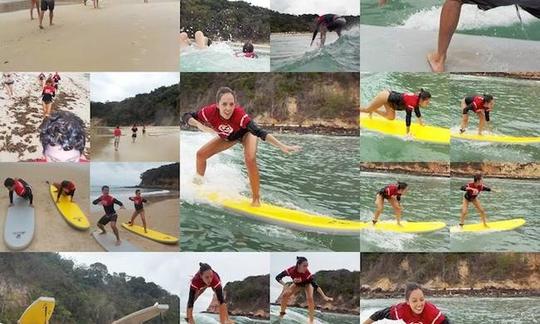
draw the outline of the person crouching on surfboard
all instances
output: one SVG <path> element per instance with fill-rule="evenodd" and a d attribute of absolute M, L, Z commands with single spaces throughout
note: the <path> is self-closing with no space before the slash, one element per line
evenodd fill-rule
<path fill-rule="evenodd" d="M 408 186 L 407 183 L 398 181 L 396 184 L 392 184 L 388 185 L 377 192 L 375 203 L 376 207 L 372 222 L 374 226 L 378 221 L 380 216 L 383 211 L 384 207 L 384 200 L 386 199 L 390 203 L 394 210 L 396 219 L 398 225 L 401 225 L 401 220 L 402 208 L 400 203 L 402 194 L 403 196 L 407 191 Z"/>
<path fill-rule="evenodd" d="M 189 324 L 193 324 L 195 323 L 193 315 L 193 311 L 194 303 L 197 299 L 207 288 L 211 288 L 214 292 L 219 303 L 219 315 L 221 324 L 225 324 L 234 323 L 229 319 L 227 305 L 225 302 L 221 281 L 218 273 L 213 270 L 210 265 L 203 263 L 199 263 L 199 271 L 193 276 L 192 281 L 191 279 L 186 315 L 186 320 Z"/>
<path fill-rule="evenodd" d="M 61 196 L 62 195 L 68 196 L 70 197 L 70 201 L 73 202 L 73 199 L 76 188 L 75 184 L 71 181 L 67 180 L 64 180 L 60 183 L 52 183 L 52 187 L 53 185 L 57 190 L 57 195 L 56 202 L 58 203 Z M 49 180 L 45 182 L 50 185 Z"/>
<path fill-rule="evenodd" d="M 369 317 L 363 324 L 370 324 L 387 319 L 392 320 L 398 320 L 402 321 L 406 324 L 416 324 L 420 323 L 431 324 L 450 324 L 450 322 L 446 316 L 434 305 L 426 300 L 423 289 L 421 286 L 415 283 L 407 283 L 405 289 L 405 298 L 406 302 L 400 303 L 376 312 Z"/>
<path fill-rule="evenodd" d="M 286 312 L 285 312 L 290 298 L 296 295 L 300 289 L 304 289 L 308 306 L 309 318 L 309 323 L 313 323 L 314 320 L 315 306 L 313 295 L 315 290 L 320 294 L 325 301 L 333 301 L 333 298 L 326 296 L 321 288 L 317 284 L 314 277 L 308 269 L 308 260 L 304 257 L 296 257 L 296 265 L 284 270 L 274 278 L 283 286 L 283 292 L 281 296 L 281 300 L 280 321 L 285 316 Z M 283 278 L 288 276 L 294 281 L 291 283 L 287 283 L 283 282 Z"/>
<path fill-rule="evenodd" d="M 478 134 L 481 136 L 485 126 L 490 120 L 490 113 L 494 107 L 495 101 L 493 96 L 488 94 L 484 94 L 483 96 L 477 95 L 473 95 L 465 97 L 461 102 L 462 114 L 463 115 L 460 129 L 460 133 L 464 133 L 468 125 L 469 119 L 468 112 L 472 111 L 478 115 L 479 121 Z"/>
<path fill-rule="evenodd" d="M 426 108 L 430 104 L 431 98 L 431 93 L 421 88 L 418 93 L 401 93 L 389 90 L 381 91 L 371 102 L 367 107 L 361 107 L 359 111 L 371 114 L 374 112 L 389 120 L 394 120 L 396 116 L 396 111 L 401 111 L 405 110 L 406 114 L 406 134 L 407 138 L 411 139 L 410 128 L 411 124 L 412 114 L 414 112 L 420 125 L 424 125 L 421 113 L 420 108 Z M 380 110 L 384 107 L 384 111 Z"/>
<path fill-rule="evenodd" d="M 485 210 L 482 206 L 478 198 L 479 194 L 483 191 L 492 191 L 492 189 L 483 185 L 483 176 L 480 174 L 478 174 L 473 177 L 473 181 L 461 187 L 461 190 L 466 192 L 463 198 L 462 205 L 461 216 L 459 226 L 463 227 L 465 220 L 467 216 L 468 212 L 469 203 L 472 203 L 475 207 L 480 215 L 481 220 L 485 227 L 488 227 L 487 223 L 487 219 L 486 215 Z"/>
<path fill-rule="evenodd" d="M 327 31 L 333 32 L 334 31 L 337 33 L 338 37 L 341 37 L 341 33 L 346 24 L 346 19 L 338 15 L 332 14 L 326 14 L 321 16 L 316 17 L 315 20 L 316 25 L 313 33 L 312 40 L 309 46 L 312 46 L 315 39 L 318 33 L 320 32 L 320 47 L 323 47 L 325 44 Z"/>
<path fill-rule="evenodd" d="M 98 228 L 102 230 L 100 234 L 106 234 L 105 226 L 110 223 L 111 229 L 112 229 L 117 240 L 116 244 L 117 246 L 121 244 L 121 242 L 118 229 L 116 225 L 118 216 L 115 210 L 114 204 L 120 205 L 120 209 L 125 209 L 124 204 L 109 194 L 109 186 L 103 186 L 101 190 L 102 195 L 96 199 L 92 203 L 95 205 L 100 204 L 103 206 L 105 213 L 99 220 L 97 224 Z"/>
<path fill-rule="evenodd" d="M 27 182 L 20 178 L 6 178 L 4 182 L 4 186 L 8 189 L 9 193 L 9 198 L 10 202 L 9 206 L 13 206 L 13 193 L 17 194 L 21 198 L 29 200 L 29 206 L 33 208 L 33 195 L 31 186 Z"/>
<path fill-rule="evenodd" d="M 244 148 L 244 157 L 252 192 L 252 206 L 260 206 L 260 182 L 258 166 L 256 161 L 258 138 L 263 140 L 278 148 L 285 153 L 297 152 L 301 149 L 299 146 L 289 146 L 279 141 L 275 137 L 259 127 L 236 101 L 236 97 L 234 91 L 227 87 L 222 87 L 218 89 L 216 96 L 216 103 L 203 107 L 197 112 L 192 112 L 184 114 L 182 119 L 185 124 L 196 127 L 202 131 L 218 135 L 197 151 L 196 157 L 197 171 L 196 183 L 201 183 L 206 171 L 207 160 L 216 154 L 226 150 L 238 143 L 242 144 Z"/>
<path fill-rule="evenodd" d="M 134 197 L 130 197 L 128 198 L 129 200 L 134 202 L 134 206 L 135 210 L 132 215 L 131 220 L 128 222 L 129 226 L 133 226 L 135 218 L 139 215 L 141 216 L 142 224 L 143 222 L 144 232 L 147 233 L 147 227 L 145 217 L 145 213 L 143 204 L 148 202 L 146 199 L 141 196 L 141 192 L 138 188 L 135 192 L 135 196 Z"/>

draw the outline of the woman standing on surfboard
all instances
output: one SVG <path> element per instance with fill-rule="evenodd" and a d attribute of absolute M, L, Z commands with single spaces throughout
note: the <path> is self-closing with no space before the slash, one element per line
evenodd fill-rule
<path fill-rule="evenodd" d="M 317 284 L 313 276 L 308 269 L 308 260 L 304 257 L 296 257 L 296 265 L 286 269 L 276 276 L 275 278 L 284 288 L 281 297 L 280 321 L 285 315 L 289 299 L 293 296 L 297 294 L 299 290 L 304 289 L 308 306 L 309 323 L 313 323 L 314 320 L 315 306 L 313 295 L 315 290 L 320 294 L 325 301 L 333 301 L 333 298 L 326 296 L 321 288 Z M 284 283 L 283 278 L 289 276 L 294 281 L 291 283 Z"/>
<path fill-rule="evenodd" d="M 420 89 L 419 93 L 401 93 L 389 90 L 383 90 L 375 97 L 367 107 L 361 107 L 359 111 L 371 114 L 374 112 L 389 120 L 394 120 L 396 116 L 396 111 L 406 110 L 406 117 L 405 121 L 407 138 L 412 138 L 410 131 L 412 113 L 414 112 L 420 125 L 424 125 L 421 113 L 419 108 L 426 108 L 430 104 L 431 98 L 430 92 Z M 384 111 L 380 110 L 384 107 Z"/>
<path fill-rule="evenodd" d="M 384 207 L 384 201 L 385 199 L 390 203 L 394 210 L 396 219 L 398 225 L 401 225 L 401 218 L 402 208 L 400 202 L 402 194 L 403 196 L 407 191 L 408 186 L 407 183 L 398 181 L 396 184 L 390 184 L 378 191 L 376 197 L 375 201 L 376 209 L 372 221 L 374 226 L 378 221 L 380 216 L 383 211 Z"/>
<path fill-rule="evenodd" d="M 493 96 L 488 94 L 484 94 L 483 96 L 477 95 L 466 96 L 461 102 L 462 114 L 463 115 L 460 129 L 460 133 L 464 133 L 468 125 L 469 119 L 468 114 L 470 110 L 477 114 L 479 121 L 478 134 L 481 135 L 487 122 L 491 121 L 490 120 L 490 113 L 494 107 L 495 101 Z"/>
<path fill-rule="evenodd" d="M 480 174 L 478 174 L 473 177 L 473 181 L 461 187 L 461 190 L 466 192 L 463 198 L 462 203 L 461 216 L 459 225 L 463 228 L 465 220 L 467 216 L 468 212 L 469 203 L 472 203 L 475 207 L 480 215 L 481 220 L 485 227 L 488 227 L 487 222 L 487 217 L 485 211 L 480 202 L 478 198 L 479 194 L 483 191 L 492 191 L 492 189 L 483 185 L 483 176 Z"/>
<path fill-rule="evenodd" d="M 216 154 L 226 150 L 238 143 L 242 144 L 244 148 L 244 157 L 252 192 L 252 201 L 251 205 L 256 207 L 260 206 L 260 181 L 259 172 L 256 160 L 258 140 L 259 138 L 278 148 L 285 153 L 290 153 L 301 150 L 299 146 L 290 146 L 283 143 L 278 140 L 272 135 L 258 126 L 237 102 L 234 91 L 227 87 L 222 87 L 218 89 L 216 96 L 216 103 L 203 107 L 197 112 L 192 112 L 184 114 L 182 119 L 185 124 L 196 127 L 202 131 L 218 135 L 197 151 L 197 177 L 194 182 L 201 183 L 206 171 L 207 160 Z"/>
<path fill-rule="evenodd" d="M 428 324 L 450 324 L 450 322 L 442 312 L 434 305 L 426 300 L 421 286 L 415 283 L 407 283 L 405 290 L 405 298 L 406 302 L 400 303 L 376 312 L 370 316 L 371 317 L 362 323 L 365 324 L 371 324 L 378 321 L 387 319 L 394 320 L 400 320 L 407 324 L 416 324 L 421 323 Z"/>
<path fill-rule="evenodd" d="M 318 33 L 320 32 L 320 47 L 324 47 L 326 39 L 326 35 L 328 31 L 332 32 L 335 31 L 340 38 L 342 31 L 346 24 L 346 19 L 338 15 L 332 14 L 325 14 L 315 18 L 315 27 L 310 45 L 311 47 Z"/>
<path fill-rule="evenodd" d="M 194 303 L 197 299 L 207 288 L 211 288 L 214 292 L 220 305 L 219 306 L 219 315 L 221 324 L 227 324 L 232 323 L 228 316 L 228 312 L 224 297 L 221 281 L 219 275 L 211 267 L 211 266 L 205 263 L 199 263 L 199 271 L 194 276 L 191 281 L 186 314 L 186 321 L 191 324 L 195 323 L 193 315 L 193 309 Z"/>
<path fill-rule="evenodd" d="M 141 216 L 142 224 L 143 222 L 144 232 L 147 233 L 147 227 L 146 223 L 144 207 L 144 203 L 149 203 L 146 199 L 141 196 L 141 192 L 138 188 L 135 192 L 135 196 L 134 197 L 130 197 L 128 198 L 129 200 L 134 202 L 134 207 L 135 209 L 129 222 L 128 223 L 129 226 L 133 226 L 135 218 L 139 215 Z"/>

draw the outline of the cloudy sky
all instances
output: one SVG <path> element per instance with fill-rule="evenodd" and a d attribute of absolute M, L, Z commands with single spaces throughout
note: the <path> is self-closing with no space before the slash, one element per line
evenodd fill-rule
<path fill-rule="evenodd" d="M 318 14 L 318 15 L 330 13 L 342 15 L 359 15 L 360 9 L 360 1 L 356 0 L 335 0 L 331 1 L 325 0 L 272 0 L 271 5 L 271 9 L 282 13 L 297 14 Z"/>
<path fill-rule="evenodd" d="M 243 1 L 252 4 L 252 5 L 266 8 L 270 8 L 270 0 L 229 0 L 232 1 Z"/>
<path fill-rule="evenodd" d="M 171 73 L 150 73 L 128 72 L 116 72 L 114 73 L 91 73 L 91 100 L 97 102 L 116 101 L 120 101 L 126 98 L 135 96 L 136 94 L 147 93 L 162 86 L 168 86 L 179 83 L 179 73 L 175 72 Z"/>
<path fill-rule="evenodd" d="M 110 184 L 116 186 L 129 186 L 138 185 L 140 182 L 140 174 L 149 169 L 158 167 L 162 165 L 171 164 L 169 163 L 161 162 L 149 163 L 117 162 L 113 163 L 107 162 L 93 162 L 90 169 L 91 177 L 91 186 L 100 186 L 104 184 Z"/>

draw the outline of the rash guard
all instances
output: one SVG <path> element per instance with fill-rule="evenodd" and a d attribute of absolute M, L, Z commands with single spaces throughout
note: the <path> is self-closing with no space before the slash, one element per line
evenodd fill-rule
<path fill-rule="evenodd" d="M 401 303 L 384 309 L 377 312 L 370 316 L 371 321 L 377 321 L 385 319 L 396 320 L 401 320 L 407 324 L 450 324 L 450 322 L 443 313 L 438 310 L 436 306 L 428 302 L 427 301 L 421 314 L 415 314 L 407 303 Z"/>

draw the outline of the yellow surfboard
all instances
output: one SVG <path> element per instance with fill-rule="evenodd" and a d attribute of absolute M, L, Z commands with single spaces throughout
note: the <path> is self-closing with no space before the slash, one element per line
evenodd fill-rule
<path fill-rule="evenodd" d="M 372 222 L 363 222 L 363 229 L 379 231 L 383 232 L 406 233 L 425 233 L 434 232 L 442 229 L 446 227 L 446 223 L 442 222 L 435 221 L 431 222 L 415 222 L 401 221 L 401 225 L 398 225 L 396 221 L 380 221 L 373 225 Z"/>
<path fill-rule="evenodd" d="M 147 228 L 147 232 L 144 231 L 144 227 L 135 224 L 131 226 L 127 223 L 122 223 L 122 227 L 129 231 L 139 235 L 146 238 L 153 240 L 160 243 L 167 244 L 178 244 L 178 239 L 176 237 Z"/>
<path fill-rule="evenodd" d="M 406 128 L 405 121 L 397 119 L 393 120 L 389 120 L 374 113 L 371 118 L 365 113 L 360 113 L 360 126 L 361 128 L 387 135 L 404 138 L 406 134 Z M 428 125 L 422 125 L 412 122 L 410 131 L 414 140 L 418 141 L 435 143 L 440 144 L 450 144 L 450 129 Z"/>
<path fill-rule="evenodd" d="M 470 224 L 465 224 L 462 228 L 458 225 L 453 226 L 449 229 L 451 233 L 469 232 L 474 232 L 478 233 L 485 232 L 489 232 L 508 231 L 516 229 L 522 226 L 526 223 L 525 219 L 521 218 L 517 218 L 508 220 L 500 221 L 487 222 L 488 226 L 489 227 L 485 227 L 482 223 Z"/>
<path fill-rule="evenodd" d="M 260 207 L 253 207 L 250 200 L 244 197 L 233 199 L 221 197 L 216 193 L 208 193 L 198 192 L 202 197 L 212 203 L 216 204 L 236 213 L 244 215 L 264 222 L 286 226 L 294 229 L 322 233 L 329 233 L 341 235 L 358 235 L 362 226 L 362 222 L 340 219 L 328 216 L 313 214 L 305 211 L 295 210 L 273 205 L 268 203 L 262 203 Z"/>
<path fill-rule="evenodd" d="M 32 303 L 23 313 L 18 321 L 18 324 L 48 324 L 51 317 L 53 313 L 55 305 L 55 299 L 50 297 L 40 297 Z"/>
<path fill-rule="evenodd" d="M 57 195 L 57 188 L 50 184 L 50 191 L 51 197 L 61 215 L 63 216 L 67 223 L 77 229 L 82 230 L 86 230 L 90 228 L 90 224 L 87 218 L 83 212 L 80 208 L 79 205 L 70 201 L 70 197 L 61 194 L 58 204 L 56 201 Z"/>
<path fill-rule="evenodd" d="M 540 143 L 540 137 L 521 137 L 501 135 L 491 134 L 478 135 L 477 133 L 470 133 L 456 134 L 452 133 L 451 137 L 455 139 L 488 142 L 500 143 L 513 144 L 523 144 Z"/>

